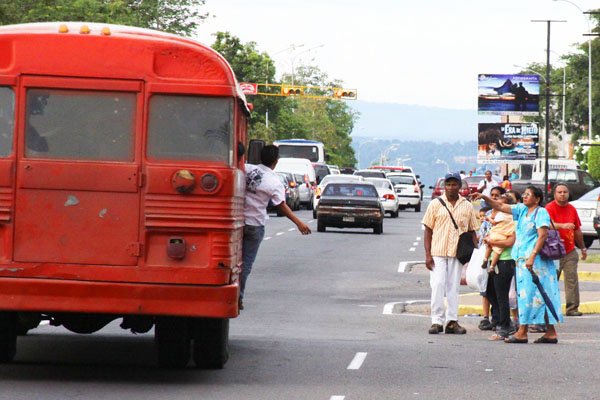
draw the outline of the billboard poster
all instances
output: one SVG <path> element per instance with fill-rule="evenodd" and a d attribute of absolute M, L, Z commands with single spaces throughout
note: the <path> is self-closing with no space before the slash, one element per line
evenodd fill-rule
<path fill-rule="evenodd" d="M 535 123 L 480 123 L 478 126 L 478 152 L 477 161 L 481 164 L 507 163 L 514 164 L 518 164 L 535 163 L 535 160 L 538 156 L 538 143 L 539 135 L 538 125 Z"/>
<path fill-rule="evenodd" d="M 540 88 L 538 75 L 478 74 L 478 114 L 506 115 L 527 115 L 532 116 L 539 115 L 539 98 Z"/>

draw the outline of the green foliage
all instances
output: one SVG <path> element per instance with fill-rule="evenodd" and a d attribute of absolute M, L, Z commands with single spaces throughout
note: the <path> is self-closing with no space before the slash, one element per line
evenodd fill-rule
<path fill-rule="evenodd" d="M 600 179 L 600 147 L 595 146 L 591 146 L 587 152 L 587 168 L 590 174 L 596 179 Z M 596 142 L 596 144 L 600 144 Z"/>
<path fill-rule="evenodd" d="M 205 4 L 205 0 L 0 0 L 0 25 L 35 22 L 58 21 L 79 21 L 118 24 L 154 29 L 181 35 L 190 36 L 194 33 L 199 23 L 206 18 L 209 14 L 201 14 L 199 8 Z"/>
<path fill-rule="evenodd" d="M 354 166 L 356 162 L 350 136 L 357 116 L 343 101 L 271 96 L 248 96 L 254 108 L 250 121 L 249 139 L 261 139 L 270 142 L 279 139 L 300 138 L 320 141 L 324 143 L 326 153 L 331 157 L 329 163 L 341 166 Z M 240 39 L 227 32 L 218 32 L 212 48 L 218 51 L 227 59 L 240 82 L 263 83 L 274 83 L 276 72 L 274 63 L 267 53 L 258 52 L 256 42 L 241 43 Z M 281 83 L 300 85 L 304 86 L 341 87 L 341 82 L 329 81 L 326 73 L 315 66 L 301 65 L 294 72 L 294 76 L 284 73 Z M 269 93 L 264 86 L 260 86 L 261 91 Z M 267 110 L 269 117 L 268 129 L 266 122 Z"/>

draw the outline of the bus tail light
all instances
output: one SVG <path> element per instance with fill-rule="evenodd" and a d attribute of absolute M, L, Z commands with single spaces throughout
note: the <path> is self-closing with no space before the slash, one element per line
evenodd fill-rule
<path fill-rule="evenodd" d="M 208 192 L 212 192 L 216 190 L 219 184 L 219 181 L 216 175 L 209 173 L 204 175 L 203 174 L 201 181 L 201 186 L 204 191 Z"/>
<path fill-rule="evenodd" d="M 168 239 L 167 249 L 167 253 L 168 257 L 175 259 L 180 260 L 184 258 L 186 253 L 186 243 L 183 237 L 172 237 Z"/>

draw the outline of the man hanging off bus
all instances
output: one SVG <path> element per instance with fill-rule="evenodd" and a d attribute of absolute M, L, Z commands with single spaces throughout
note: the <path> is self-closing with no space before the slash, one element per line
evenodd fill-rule
<path fill-rule="evenodd" d="M 249 276 L 259 248 L 264 236 L 265 229 L 264 225 L 267 217 L 267 206 L 270 200 L 276 205 L 276 209 L 295 223 L 299 231 L 304 235 L 310 234 L 311 230 L 306 224 L 296 217 L 285 201 L 285 188 L 273 170 L 277 164 L 279 156 L 279 147 L 272 145 L 267 145 L 261 151 L 261 165 L 245 164 L 246 182 L 246 195 L 244 207 L 245 226 L 243 232 L 242 269 L 240 287 L 239 310 L 244 309 L 243 300 L 246 283 Z"/>

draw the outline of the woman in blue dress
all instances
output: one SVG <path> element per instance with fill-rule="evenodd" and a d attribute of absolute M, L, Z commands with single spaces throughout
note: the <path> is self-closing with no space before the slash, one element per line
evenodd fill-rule
<path fill-rule="evenodd" d="M 544 260 L 539 254 L 547 236 L 547 230 L 550 225 L 550 217 L 546 210 L 540 206 L 544 195 L 541 190 L 534 186 L 529 186 L 523 194 L 523 203 L 509 206 L 490 199 L 486 196 L 479 194 L 473 195 L 474 199 L 483 198 L 488 205 L 501 212 L 512 213 L 513 217 L 517 224 L 516 229 L 516 238 L 511 255 L 513 259 L 522 258 L 517 263 L 515 274 L 516 278 L 520 328 L 517 332 L 504 341 L 508 343 L 527 343 L 528 324 L 547 324 L 547 331 L 542 337 L 537 339 L 534 343 L 557 343 L 557 336 L 554 325 L 563 321 L 559 288 L 555 264 L 552 260 Z M 537 287 L 532 280 L 531 269 L 537 274 L 543 287 L 551 300 L 559 320 L 557 321 L 549 311 Z"/>

